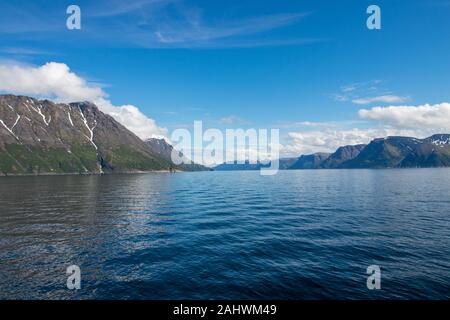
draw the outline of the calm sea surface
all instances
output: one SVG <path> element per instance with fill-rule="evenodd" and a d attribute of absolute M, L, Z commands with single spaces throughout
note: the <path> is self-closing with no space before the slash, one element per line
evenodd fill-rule
<path fill-rule="evenodd" d="M 259 172 L 218 172 L 103 176 L 17 177 L 0 177 L 0 299 L 217 299 L 437 299 L 450 298 L 450 169 L 407 169 L 402 170 L 343 170 L 283 171 L 272 177 L 259 176 Z M 82 290 L 71 291 L 66 288 L 66 267 L 77 264 L 81 268 Z M 366 270 L 369 265 L 379 265 L 381 269 L 381 290 L 368 291 Z"/>

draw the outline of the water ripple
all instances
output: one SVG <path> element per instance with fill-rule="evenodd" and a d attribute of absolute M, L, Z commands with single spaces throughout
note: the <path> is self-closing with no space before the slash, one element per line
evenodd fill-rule
<path fill-rule="evenodd" d="M 450 200 L 449 193 L 450 177 L 448 168 L 428 170 L 360 170 L 286 171 L 272 177 L 264 177 L 255 172 L 219 172 L 78 177 L 29 177 L 0 179 L 0 299 L 43 299 L 425 299 L 445 299 L 450 297 Z M 66 266 L 78 264 L 82 270 L 82 290 L 74 292 L 66 289 Z M 366 288 L 366 267 L 375 264 L 382 268 L 382 290 L 372 292 Z"/>

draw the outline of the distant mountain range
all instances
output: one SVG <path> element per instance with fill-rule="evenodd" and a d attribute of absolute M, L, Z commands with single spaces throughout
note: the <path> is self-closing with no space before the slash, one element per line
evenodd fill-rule
<path fill-rule="evenodd" d="M 162 139 L 150 139 L 144 142 L 110 116 L 103 113 L 92 103 L 82 102 L 66 104 L 36 99 L 24 96 L 0 95 L 0 175 L 45 174 L 90 174 L 159 171 L 189 171 L 212 170 L 203 166 L 195 164 L 175 165 L 171 160 L 173 147 Z M 450 134 L 438 134 L 425 139 L 406 137 L 389 137 L 374 140 L 367 145 L 344 146 L 339 148 L 332 154 L 318 153 L 291 158 L 280 159 L 280 169 L 331 169 L 354 168 L 405 168 L 428 167 L 450 167 Z M 267 165 L 259 164 L 233 164 L 218 165 L 214 170 L 257 170 Z"/>
<path fill-rule="evenodd" d="M 0 95 L 0 175 L 41 174 L 89 174 L 158 171 L 193 170 L 206 170 L 205 166 L 189 165 L 176 166 L 170 159 L 171 146 L 163 140 L 151 139 L 145 142 L 116 121 L 110 116 L 103 113 L 93 104 L 86 102 L 64 104 L 22 96 L 8 95 Z"/>
<path fill-rule="evenodd" d="M 438 134 L 424 139 L 420 139 L 409 137 L 391 137 L 376 139 L 372 141 L 367 145 L 351 145 L 338 148 L 333 154 L 322 153 L 318 153 L 307 155 L 302 155 L 294 161 L 292 158 L 286 159 L 280 159 L 280 169 L 332 169 L 379 168 L 418 168 L 441 167 L 450 167 L 450 134 Z M 268 165 L 244 163 L 244 164 L 230 163 L 232 164 L 221 164 L 213 169 L 220 171 L 227 170 L 257 170 Z"/>

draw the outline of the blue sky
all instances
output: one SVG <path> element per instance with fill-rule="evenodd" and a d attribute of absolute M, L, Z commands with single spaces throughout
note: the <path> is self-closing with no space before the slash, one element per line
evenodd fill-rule
<path fill-rule="evenodd" d="M 214 127 L 279 127 L 286 142 L 300 137 L 292 133 L 328 130 L 370 129 L 421 130 L 420 123 L 417 127 L 400 126 L 392 119 L 375 115 L 361 119 L 359 110 L 379 107 L 434 105 L 450 101 L 450 0 L 302 1 L 298 0 L 236 1 L 141 0 L 133 1 L 0 1 L 0 59 L 3 63 L 41 66 L 48 62 L 63 63 L 92 86 L 100 86 L 114 105 L 133 104 L 160 126 L 170 130 L 191 125 L 195 119 Z M 368 30 L 366 26 L 366 8 L 371 4 L 379 4 L 382 14 L 382 30 Z M 81 9 L 82 30 L 66 30 L 66 7 L 76 3 Z M 294 153 L 313 150 L 314 145 L 289 149 Z"/>

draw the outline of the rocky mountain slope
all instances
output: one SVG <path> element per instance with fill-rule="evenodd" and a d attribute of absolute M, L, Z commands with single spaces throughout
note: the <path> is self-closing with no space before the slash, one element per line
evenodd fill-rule
<path fill-rule="evenodd" d="M 351 146 L 351 145 L 338 148 L 335 153 L 331 154 L 328 158 L 323 161 L 319 167 L 322 168 L 330 169 L 341 168 L 342 164 L 353 159 L 357 157 L 362 150 L 367 146 L 363 144 L 359 144 L 361 145 L 357 145 Z"/>
<path fill-rule="evenodd" d="M 298 160 L 288 169 L 312 169 L 319 168 L 325 160 L 329 158 L 331 154 L 325 153 L 314 153 L 316 154 L 307 155 L 303 155 L 298 158 Z"/>
<path fill-rule="evenodd" d="M 419 142 L 413 152 L 409 153 L 402 161 L 399 166 L 402 167 L 450 167 L 450 134 L 441 134 L 437 135 L 434 135 Z"/>
<path fill-rule="evenodd" d="M 400 167 L 404 168 L 409 167 L 443 167 L 450 166 L 450 135 L 446 134 L 434 135 L 425 139 L 419 139 L 408 137 L 390 137 L 379 139 L 375 139 L 364 148 L 357 157 L 342 164 L 343 168 L 393 168 Z"/>
<path fill-rule="evenodd" d="M 152 138 L 145 141 L 152 151 L 160 155 L 164 159 L 170 162 L 172 162 L 171 158 L 174 147 L 167 142 L 163 139 Z M 180 152 L 180 156 L 185 159 L 185 163 L 181 164 L 177 166 L 180 170 L 187 171 L 211 171 L 211 169 L 202 165 L 196 164 L 191 161 L 185 157 Z"/>
<path fill-rule="evenodd" d="M 22 96 L 8 95 L 0 95 L 0 174 L 60 174 L 64 173 L 77 174 L 88 174 L 139 171 L 168 170 L 177 169 L 173 164 L 162 156 L 156 153 L 144 142 L 110 116 L 103 113 L 94 105 L 87 102 L 64 104 Z"/>

